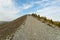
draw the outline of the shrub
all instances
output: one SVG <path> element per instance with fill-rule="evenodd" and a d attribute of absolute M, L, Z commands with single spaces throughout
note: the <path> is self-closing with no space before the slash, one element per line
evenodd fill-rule
<path fill-rule="evenodd" d="M 48 25 L 52 26 L 50 24 L 56 25 L 56 26 L 60 27 L 60 22 L 54 21 L 51 19 L 52 20 L 45 18 L 47 17 L 40 17 L 40 15 L 38 15 L 34 13 L 33 12 L 32 16 L 38 19 L 38 20 L 43 22 L 43 23 L 47 22 L 48 24 Z"/>
<path fill-rule="evenodd" d="M 53 24 L 52 18 L 51 20 L 47 19 L 47 23 L 48 22 Z"/>
<path fill-rule="evenodd" d="M 37 17 L 37 14 L 34 14 L 33 12 L 32 16 Z"/>

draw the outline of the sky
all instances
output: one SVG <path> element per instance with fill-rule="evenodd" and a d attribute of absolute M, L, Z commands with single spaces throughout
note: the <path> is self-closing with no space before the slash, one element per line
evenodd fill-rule
<path fill-rule="evenodd" d="M 10 21 L 15 19 L 26 14 L 30 14 L 35 13 L 40 15 L 43 16 L 48 17 L 46 18 L 51 19 L 55 21 L 60 21 L 60 0 L 0 0 L 0 21 Z"/>

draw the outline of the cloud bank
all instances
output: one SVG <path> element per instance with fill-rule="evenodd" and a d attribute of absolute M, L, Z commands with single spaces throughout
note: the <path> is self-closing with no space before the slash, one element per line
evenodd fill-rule
<path fill-rule="evenodd" d="M 43 7 L 42 9 L 38 9 L 36 13 L 41 15 L 41 16 L 46 16 L 48 19 L 53 19 L 54 21 L 60 21 L 59 15 L 60 16 L 60 0 L 52 0 L 52 1 L 51 0 L 49 1 L 49 0 L 42 0 L 46 2 L 47 1 L 47 3 L 45 3 L 45 5 L 41 5 L 46 7 Z M 50 2 L 51 1 L 51 2 Z"/>
<path fill-rule="evenodd" d="M 0 0 L 0 20 L 3 21 L 9 21 L 17 18 L 19 16 L 15 14 L 17 14 L 23 10 L 27 9 L 31 7 L 31 5 L 27 4 L 23 4 L 22 6 L 18 7 L 16 7 L 16 5 L 14 1 L 16 0 Z"/>
<path fill-rule="evenodd" d="M 2 21 L 13 20 L 11 19 L 15 18 L 15 14 L 19 12 L 18 8 L 17 10 L 14 3 L 12 0 L 0 0 L 0 20 Z"/>
<path fill-rule="evenodd" d="M 60 16 L 60 0 L 38 0 L 38 1 L 29 1 L 29 3 L 28 3 L 26 1 L 24 2 L 24 0 L 17 0 L 18 2 L 16 2 L 16 0 L 0 0 L 0 21 L 10 21 L 10 20 L 16 19 L 17 17 L 19 17 L 21 14 L 25 14 L 26 11 L 26 14 L 30 14 L 34 12 L 35 13 L 42 15 L 42 16 L 46 16 L 47 18 L 53 19 L 53 20 L 57 20 L 60 21 L 59 15 Z M 22 3 L 20 4 L 20 3 Z M 19 3 L 18 2 L 19 2 Z M 18 15 L 19 14 L 19 15 Z"/>

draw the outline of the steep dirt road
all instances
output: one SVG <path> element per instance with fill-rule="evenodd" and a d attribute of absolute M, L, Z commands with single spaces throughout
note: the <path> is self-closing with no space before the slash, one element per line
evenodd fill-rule
<path fill-rule="evenodd" d="M 55 29 L 56 28 L 50 27 L 50 26 L 39 21 L 33 17 L 31 16 L 27 16 L 26 22 L 21 25 L 14 34 L 13 38 L 11 39 L 14 40 L 60 40 L 60 31 Z"/>

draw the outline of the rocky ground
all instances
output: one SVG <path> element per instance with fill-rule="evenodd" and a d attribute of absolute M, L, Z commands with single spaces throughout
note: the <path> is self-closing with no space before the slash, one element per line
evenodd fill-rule
<path fill-rule="evenodd" d="M 14 35 L 11 40 L 60 40 L 60 30 L 57 29 L 50 26 L 46 24 L 41 22 L 42 21 L 39 21 L 35 18 L 31 16 L 27 16 L 27 18 L 25 22 L 25 23 L 22 24 L 13 35 Z M 11 39 L 7 39 L 5 40 L 9 40 Z"/>

